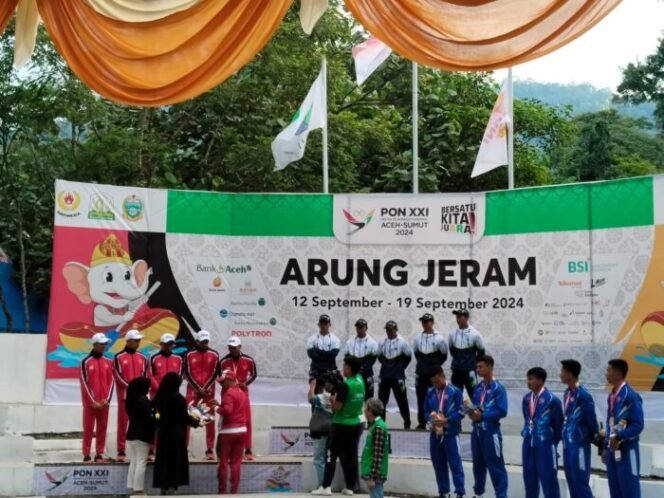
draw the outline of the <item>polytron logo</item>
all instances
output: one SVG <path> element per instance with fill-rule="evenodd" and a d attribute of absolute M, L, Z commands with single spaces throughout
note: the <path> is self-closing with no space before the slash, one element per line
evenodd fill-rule
<path fill-rule="evenodd" d="M 367 213 L 360 209 L 356 210 L 352 214 L 348 211 L 346 209 L 342 209 L 344 215 L 348 222 L 356 228 L 352 230 L 347 235 L 351 235 L 359 231 L 364 228 L 370 223 L 373 218 L 374 213 L 376 209 L 373 209 Z"/>

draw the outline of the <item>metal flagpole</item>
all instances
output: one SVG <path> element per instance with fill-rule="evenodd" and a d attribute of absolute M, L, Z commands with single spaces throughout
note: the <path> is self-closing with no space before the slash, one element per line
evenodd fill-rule
<path fill-rule="evenodd" d="M 508 96 L 508 112 L 509 120 L 507 125 L 508 135 L 508 188 L 513 190 L 514 186 L 514 122 L 513 115 L 514 117 L 513 106 L 514 98 L 513 79 L 512 66 L 508 70 L 508 86 L 507 90 Z"/>
<path fill-rule="evenodd" d="M 329 186 L 328 141 L 328 118 L 327 107 L 328 103 L 327 92 L 327 67 L 326 58 L 323 57 L 322 69 L 323 77 L 324 106 L 323 113 L 324 124 L 322 134 L 323 144 L 322 148 L 323 152 L 323 193 L 329 193 Z"/>
<path fill-rule="evenodd" d="M 412 169 L 412 185 L 413 193 L 415 194 L 419 193 L 419 164 L 418 127 L 418 65 L 416 62 L 412 62 Z"/>

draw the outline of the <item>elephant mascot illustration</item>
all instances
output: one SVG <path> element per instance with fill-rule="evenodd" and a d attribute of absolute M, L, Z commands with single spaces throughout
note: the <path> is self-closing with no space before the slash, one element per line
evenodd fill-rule
<path fill-rule="evenodd" d="M 149 282 L 152 271 L 145 260 L 132 261 L 129 254 L 115 235 L 111 234 L 94 248 L 89 265 L 74 261 L 67 262 L 61 270 L 68 288 L 78 299 L 84 305 L 94 304 L 92 323 L 76 322 L 69 323 L 62 327 L 60 334 L 63 344 L 69 350 L 77 351 L 89 349 L 88 341 L 93 333 L 104 332 L 113 340 L 109 351 L 120 351 L 124 346 L 124 333 L 131 328 L 139 329 L 145 336 L 145 343 L 158 346 L 159 337 L 166 332 L 177 334 L 179 327 L 179 322 L 176 316 L 168 310 L 148 308 L 149 297 L 159 288 L 160 283 L 156 282 L 149 288 Z"/>

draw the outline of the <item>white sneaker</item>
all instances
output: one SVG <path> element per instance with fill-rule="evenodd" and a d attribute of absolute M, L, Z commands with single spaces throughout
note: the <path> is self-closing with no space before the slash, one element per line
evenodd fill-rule
<path fill-rule="evenodd" d="M 345 488 L 340 492 L 344 495 L 347 496 L 353 496 L 354 494 L 354 493 L 351 489 Z"/>
<path fill-rule="evenodd" d="M 332 496 L 332 492 L 331 487 L 327 487 L 325 488 L 321 486 L 315 490 L 314 489 L 311 493 L 312 495 L 321 496 Z"/>

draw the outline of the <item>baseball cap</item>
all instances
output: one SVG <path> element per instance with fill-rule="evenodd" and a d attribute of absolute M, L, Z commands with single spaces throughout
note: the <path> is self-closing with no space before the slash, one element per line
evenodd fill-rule
<path fill-rule="evenodd" d="M 105 344 L 111 341 L 110 340 L 104 333 L 97 333 L 92 336 L 92 344 Z"/>
<path fill-rule="evenodd" d="M 459 310 L 455 310 L 451 313 L 455 314 L 453 315 L 469 317 L 469 313 L 468 310 L 464 309 L 457 309 Z"/>
<path fill-rule="evenodd" d="M 174 335 L 169 333 L 166 333 L 161 336 L 160 341 L 161 344 L 166 344 L 171 342 L 175 342 L 175 337 Z"/>
<path fill-rule="evenodd" d="M 367 326 L 367 323 L 365 319 L 360 318 L 355 322 L 355 326 L 358 327 L 358 326 L 363 327 Z"/>
<path fill-rule="evenodd" d="M 434 320 L 434 319 L 433 315 L 429 313 L 425 313 L 418 319 L 422 322 L 426 322 L 430 321 L 433 322 Z"/>
<path fill-rule="evenodd" d="M 241 346 L 241 342 L 240 338 L 236 336 L 233 336 L 229 338 L 227 342 L 227 345 L 231 347 L 237 347 Z"/>
<path fill-rule="evenodd" d="M 321 314 L 319 318 L 318 323 L 330 323 L 331 321 L 329 315 L 325 314 Z"/>
<path fill-rule="evenodd" d="M 140 340 L 144 338 L 144 335 L 140 333 L 141 332 L 135 329 L 132 329 L 127 332 L 125 336 L 125 340 Z"/>
<path fill-rule="evenodd" d="M 200 330 L 202 331 L 199 331 L 196 337 L 196 341 L 198 342 L 209 341 L 211 337 L 209 332 L 205 330 Z"/>
<path fill-rule="evenodd" d="M 388 321 L 387 321 L 385 325 L 385 329 L 391 328 L 390 329 L 398 330 L 398 327 L 396 322 L 392 320 Z"/>
<path fill-rule="evenodd" d="M 235 380 L 236 376 L 235 372 L 229 369 L 226 369 L 221 372 L 219 379 L 222 382 L 226 380 Z"/>

